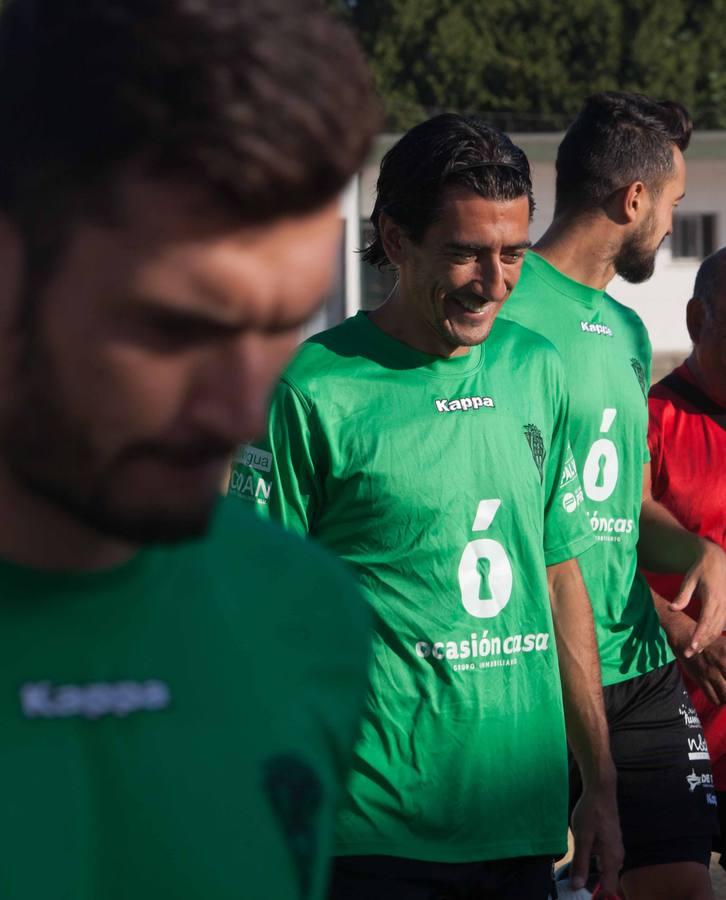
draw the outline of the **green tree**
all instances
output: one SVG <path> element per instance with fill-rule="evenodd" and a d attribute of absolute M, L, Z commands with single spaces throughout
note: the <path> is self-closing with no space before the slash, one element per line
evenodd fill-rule
<path fill-rule="evenodd" d="M 726 67 L 722 66 L 726 47 L 726 0 L 581 0 L 576 4 L 563 4 L 557 0 L 329 0 L 350 20 L 362 43 L 386 107 L 389 128 L 406 128 L 435 111 L 447 109 L 483 112 L 511 130 L 546 130 L 563 128 L 589 92 L 607 89 L 638 90 L 657 97 L 675 97 L 689 107 L 701 127 L 726 127 Z"/>

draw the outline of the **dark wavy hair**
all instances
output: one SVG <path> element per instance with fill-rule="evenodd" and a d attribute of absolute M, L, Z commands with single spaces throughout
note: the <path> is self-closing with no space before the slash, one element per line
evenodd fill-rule
<path fill-rule="evenodd" d="M 567 131 L 558 149 L 555 214 L 585 211 L 600 206 L 617 190 L 639 179 L 657 194 L 674 170 L 672 151 L 674 145 L 684 152 L 689 144 L 693 126 L 689 114 L 682 105 L 674 101 L 657 102 L 641 94 L 624 92 L 603 92 L 587 97 L 583 108 Z"/>
<path fill-rule="evenodd" d="M 69 221 L 110 200 L 120 171 L 134 162 L 155 179 L 183 180 L 209 191 L 218 203 L 244 223 L 262 223 L 284 215 L 309 212 L 331 200 L 361 165 L 378 125 L 378 110 L 361 53 L 347 28 L 328 14 L 317 0 L 110 0 L 2 0 L 0 24 L 0 209 L 31 243 L 48 244 Z"/>
<path fill-rule="evenodd" d="M 374 266 L 381 267 L 390 264 L 380 237 L 379 218 L 382 211 L 398 224 L 411 240 L 418 243 L 437 216 L 443 190 L 450 185 L 463 185 L 486 199 L 509 200 L 524 196 L 528 198 L 531 218 L 534 208 L 530 167 L 524 152 L 505 135 L 478 117 L 470 115 L 442 114 L 416 126 L 404 135 L 383 157 L 377 185 L 377 196 L 371 219 L 374 229 L 373 240 L 363 253 L 364 260 Z"/>

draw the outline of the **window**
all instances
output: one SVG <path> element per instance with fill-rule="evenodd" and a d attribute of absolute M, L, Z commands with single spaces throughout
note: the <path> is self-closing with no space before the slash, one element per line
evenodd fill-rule
<path fill-rule="evenodd" d="M 397 273 L 391 266 L 380 270 L 365 263 L 361 264 L 361 302 L 363 309 L 369 310 L 378 307 L 384 302 L 395 286 L 397 279 Z M 361 247 L 366 247 L 373 238 L 374 232 L 373 227 L 368 220 L 361 219 Z"/>
<path fill-rule="evenodd" d="M 710 213 L 706 214 L 674 214 L 671 242 L 672 258 L 677 259 L 694 259 L 701 260 L 713 253 L 716 248 L 716 214 Z"/>
<path fill-rule="evenodd" d="M 322 306 L 305 325 L 302 330 L 302 337 L 305 338 L 338 324 L 345 318 L 345 275 L 346 271 L 345 248 L 345 239 L 342 238 L 340 245 L 336 271 L 331 289 Z"/>

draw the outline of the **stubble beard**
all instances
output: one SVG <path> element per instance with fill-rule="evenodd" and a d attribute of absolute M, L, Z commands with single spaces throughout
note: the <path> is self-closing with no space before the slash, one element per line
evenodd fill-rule
<path fill-rule="evenodd" d="M 114 495 L 114 481 L 128 459 L 134 457 L 135 449 L 130 447 L 102 465 L 84 426 L 73 414 L 63 397 L 48 354 L 34 341 L 28 347 L 16 376 L 17 391 L 0 424 L 0 452 L 11 476 L 21 489 L 47 501 L 84 526 L 111 538 L 123 540 L 135 545 L 174 542 L 201 536 L 207 529 L 218 496 L 211 496 L 208 503 L 183 513 L 153 506 L 146 497 L 133 498 L 135 504 Z"/>
<path fill-rule="evenodd" d="M 617 274 L 629 283 L 636 284 L 642 283 L 650 279 L 654 272 L 658 247 L 653 249 L 651 243 L 654 230 L 654 222 L 648 221 L 640 232 L 633 235 L 623 244 L 614 260 L 614 266 Z"/>

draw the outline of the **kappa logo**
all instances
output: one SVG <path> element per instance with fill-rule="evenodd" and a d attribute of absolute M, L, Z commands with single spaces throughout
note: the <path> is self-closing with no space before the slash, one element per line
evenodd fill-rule
<path fill-rule="evenodd" d="M 594 323 L 589 323 L 585 321 L 581 321 L 581 329 L 583 332 L 596 334 L 604 336 L 613 337 L 613 332 L 607 325 Z"/>
<path fill-rule="evenodd" d="M 439 399 L 434 400 L 437 413 L 446 413 L 450 412 L 475 410 L 483 408 L 495 408 L 495 402 L 490 396 L 470 396 L 451 400 Z"/>
<path fill-rule="evenodd" d="M 27 719 L 56 719 L 78 717 L 93 720 L 106 716 L 126 717 L 132 713 L 144 711 L 161 711 L 170 705 L 171 697 L 168 685 L 159 680 L 148 680 L 143 682 L 129 681 L 53 685 L 50 681 L 24 683 L 20 689 L 20 701 L 23 714 Z"/>

